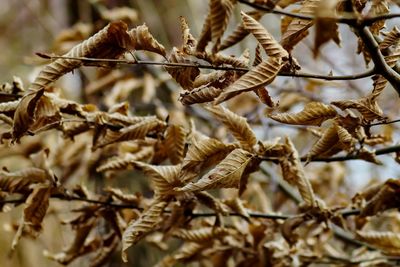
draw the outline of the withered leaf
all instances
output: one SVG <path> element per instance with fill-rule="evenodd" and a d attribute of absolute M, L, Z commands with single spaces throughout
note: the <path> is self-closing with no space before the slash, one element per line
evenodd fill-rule
<path fill-rule="evenodd" d="M 135 220 L 132 220 L 129 224 L 127 228 L 124 232 L 122 238 L 122 259 L 124 262 L 128 262 L 127 253 L 127 249 L 139 241 L 147 234 L 153 230 L 156 225 L 160 222 L 161 218 L 160 216 L 165 208 L 169 203 L 166 201 L 155 201 L 147 210 L 143 212 L 139 219 Z"/>
<path fill-rule="evenodd" d="M 220 49 L 221 50 L 223 50 L 234 45 L 238 43 L 246 37 L 249 33 L 245 28 L 243 25 L 243 22 L 242 22 L 238 24 L 233 32 L 221 42 Z M 263 16 L 264 12 L 257 10 L 253 10 L 255 11 L 250 11 L 245 13 L 246 15 L 251 17 L 257 21 Z"/>
<path fill-rule="evenodd" d="M 213 169 L 208 173 L 204 176 L 200 178 L 197 182 L 192 182 L 180 188 L 176 188 L 175 190 L 181 192 L 192 192 L 199 191 L 216 188 L 239 188 L 240 182 L 244 175 L 248 175 L 245 170 L 254 158 L 253 154 L 241 149 L 235 149 L 222 161 Z"/>
<path fill-rule="evenodd" d="M 321 46 L 331 40 L 332 40 L 338 45 L 340 45 L 341 41 L 339 33 L 339 28 L 333 15 L 335 9 L 338 2 L 338 0 L 321 0 L 318 5 L 315 11 L 315 25 L 316 31 L 313 52 L 315 59 L 318 55 Z"/>
<path fill-rule="evenodd" d="M 99 58 L 109 58 L 111 59 L 120 57 L 123 53 L 131 48 L 131 44 L 129 36 L 127 32 L 127 26 L 124 22 L 120 21 L 118 22 L 113 22 L 88 39 L 74 47 L 70 51 L 63 56 L 68 57 L 76 57 Z M 60 77 L 83 64 L 82 60 L 60 58 L 47 65 L 38 75 L 30 87 L 31 90 L 36 91 L 45 88 Z"/>
<path fill-rule="evenodd" d="M 257 139 L 253 131 L 245 118 L 235 113 L 228 109 L 221 106 L 207 106 L 206 109 L 213 113 L 213 115 L 225 125 L 236 139 L 239 141 L 242 148 L 248 151 L 253 151 L 253 146 L 257 143 Z"/>
<path fill-rule="evenodd" d="M 400 199 L 399 195 L 400 189 L 400 184 L 399 180 L 395 179 L 389 179 L 384 183 L 378 187 L 378 186 L 374 187 L 374 193 L 370 199 L 367 199 L 368 201 L 365 207 L 362 208 L 361 213 L 362 216 L 373 216 L 379 213 L 392 208 L 396 208 L 400 207 Z"/>
<path fill-rule="evenodd" d="M 279 161 L 282 171 L 283 178 L 290 184 L 297 187 L 302 198 L 309 207 L 313 207 L 316 205 L 316 201 L 312 186 L 310 182 L 305 175 L 304 169 L 301 163 L 299 155 L 291 140 L 286 136 L 285 143 L 287 152 L 287 156 Z"/>
<path fill-rule="evenodd" d="M 296 44 L 298 44 L 308 33 L 308 29 L 312 26 L 314 22 L 312 20 L 308 20 L 296 18 L 292 18 L 286 28 L 284 30 L 282 34 L 281 44 L 286 50 L 290 52 Z M 316 8 L 320 0 L 307 0 L 303 2 L 303 3 L 298 13 L 306 15 L 313 15 Z"/>
<path fill-rule="evenodd" d="M 265 28 L 256 20 L 250 16 L 243 12 L 241 13 L 243 24 L 245 29 L 251 32 L 265 51 L 268 56 L 273 57 L 279 57 L 284 61 L 288 60 L 289 56 L 288 52 L 283 48 Z"/>
<path fill-rule="evenodd" d="M 145 174 L 151 177 L 155 189 L 155 193 L 160 196 L 165 196 L 169 194 L 174 194 L 173 188 L 180 185 L 180 181 L 177 178 L 181 168 L 181 165 L 164 165 L 160 166 L 147 164 L 142 162 L 137 161 L 132 163 L 138 168 L 144 171 Z"/>
<path fill-rule="evenodd" d="M 139 50 L 143 50 L 152 52 L 157 53 L 165 57 L 166 56 L 166 52 L 164 46 L 159 43 L 152 35 L 149 31 L 148 27 L 144 24 L 134 28 L 128 32 L 131 41 L 130 45 L 132 49 Z"/>
<path fill-rule="evenodd" d="M 242 76 L 235 82 L 232 85 L 225 89 L 223 93 L 214 101 L 218 104 L 228 100 L 233 97 L 241 93 L 254 90 L 254 89 L 270 84 L 275 78 L 282 66 L 282 62 L 281 58 L 275 58 L 271 57 L 268 61 L 264 61 L 252 69 Z"/>
<path fill-rule="evenodd" d="M 297 113 L 289 113 L 273 114 L 268 117 L 272 118 L 272 119 L 280 122 L 288 124 L 303 125 L 312 125 L 319 126 L 326 120 L 335 117 L 337 113 L 335 109 L 331 105 L 327 105 L 320 102 L 311 102 L 307 103 L 302 111 Z"/>
<path fill-rule="evenodd" d="M 12 136 L 13 134 L 13 140 L 19 140 L 27 132 L 34 121 L 35 117 L 35 111 L 38 103 L 40 99 L 44 93 L 44 89 L 36 91 L 31 91 L 24 96 L 20 101 L 14 115 L 14 120 Z"/>

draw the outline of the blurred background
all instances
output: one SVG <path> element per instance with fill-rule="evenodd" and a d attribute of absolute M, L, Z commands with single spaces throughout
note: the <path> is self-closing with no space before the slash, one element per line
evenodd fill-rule
<path fill-rule="evenodd" d="M 0 83 L 11 82 L 14 76 L 19 76 L 27 86 L 33 79 L 43 61 L 36 56 L 34 52 L 44 52 L 61 54 L 80 41 L 79 34 L 83 40 L 104 26 L 106 22 L 122 16 L 130 23 L 130 27 L 146 23 L 154 37 L 169 50 L 181 43 L 181 35 L 179 16 L 185 16 L 194 36 L 199 36 L 208 8 L 208 1 L 198 0 L 48 0 L 1 0 L 0 5 Z M 23 239 L 14 254 L 10 255 L 10 247 L 14 233 L 12 224 L 19 220 L 22 209 L 17 207 L 10 213 L 0 213 L 0 266 L 60 266 L 56 262 L 48 260 L 43 256 L 43 250 L 60 251 L 70 238 L 64 226 L 59 224 L 59 220 L 63 218 L 63 214 L 55 213 L 48 215 L 45 221 L 44 230 L 37 240 Z M 366 66 L 362 57 L 356 54 L 357 40 L 348 26 L 340 26 L 342 41 L 341 48 L 332 42 L 324 46 L 318 59 L 313 59 L 312 53 L 313 45 L 313 32 L 297 46 L 293 53 L 300 63 L 304 72 L 320 74 L 346 75 L 363 72 L 374 65 Z M 294 95 L 306 95 L 313 99 L 326 103 L 337 100 L 357 98 L 366 94 L 372 89 L 372 80 L 368 78 L 351 81 L 341 81 L 327 82 L 319 80 L 299 79 L 280 77 L 269 88 L 273 98 L 280 101 L 281 105 L 293 105 L 292 111 L 300 110 L 304 103 L 298 100 L 290 102 Z M 392 177 L 399 177 L 400 169 L 390 155 L 379 157 L 383 164 L 379 166 L 359 161 L 354 161 L 337 164 L 346 174 L 345 182 L 352 191 L 350 196 L 372 180 L 385 180 Z M 263 127 L 256 129 L 260 138 L 267 139 L 288 134 L 295 137 L 296 146 L 302 155 L 309 149 L 309 142 L 295 129 L 276 127 L 266 130 L 270 120 L 265 117 Z M 397 119 L 400 102 L 394 90 L 387 88 L 380 98 L 384 112 L 390 119 Z M 78 74 L 69 74 L 59 81 L 59 87 L 70 88 L 69 96 L 81 102 L 80 95 L 74 90 L 79 90 L 82 81 Z M 158 257 L 139 245 L 137 248 L 138 262 L 124 265 L 118 261 L 110 266 L 146 266 L 147 259 L 153 262 Z M 267 13 L 260 22 L 279 40 L 280 32 L 280 17 Z M 245 41 L 227 50 L 226 54 L 239 55 L 248 47 L 253 57 L 256 41 L 251 37 L 247 37 Z M 378 131 L 392 131 L 394 144 L 399 141 L 398 126 L 395 124 L 381 127 Z M 249 11 L 248 7 L 239 5 L 226 33 L 230 33 L 240 18 L 239 13 L 240 9 Z M 87 266 L 87 261 L 78 259 L 70 266 Z M 386 25 L 389 31 L 395 24 L 399 25 L 399 20 L 392 20 Z M 65 205 L 65 210 L 71 210 L 71 204 L 64 202 L 54 205 Z M 323 168 L 323 164 L 313 164 L 313 168 Z M 305 169 L 312 173 L 311 166 Z M 112 12 L 118 9 L 120 13 Z M 258 111 L 261 115 L 263 110 Z"/>

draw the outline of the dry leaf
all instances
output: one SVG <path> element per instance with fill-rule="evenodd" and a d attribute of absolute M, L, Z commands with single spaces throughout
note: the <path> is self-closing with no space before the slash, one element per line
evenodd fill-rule
<path fill-rule="evenodd" d="M 273 37 L 258 21 L 254 19 L 250 16 L 246 15 L 247 14 L 243 12 L 241 13 L 243 24 L 246 30 L 250 31 L 252 33 L 259 43 L 264 49 L 267 55 L 271 57 L 277 57 L 282 59 L 283 62 L 289 59 L 289 54 Z"/>
<path fill-rule="evenodd" d="M 335 109 L 331 105 L 327 105 L 320 102 L 311 102 L 307 103 L 302 111 L 298 113 L 284 113 L 272 115 L 269 115 L 270 118 L 277 121 L 288 124 L 301 125 L 310 125 L 319 126 L 326 120 L 335 117 L 337 113 Z"/>
<path fill-rule="evenodd" d="M 275 58 L 271 57 L 268 61 L 264 61 L 252 69 L 242 76 L 235 82 L 232 85 L 225 89 L 223 93 L 215 100 L 216 104 L 221 103 L 241 93 L 253 90 L 262 86 L 265 86 L 271 83 L 275 78 L 279 71 L 282 66 L 282 62 L 281 58 Z"/>
<path fill-rule="evenodd" d="M 142 239 L 145 235 L 154 230 L 154 227 L 159 223 L 161 218 L 160 216 L 165 208 L 169 203 L 166 201 L 155 201 L 148 209 L 142 213 L 141 217 L 136 220 L 131 221 L 123 234 L 122 239 L 122 260 L 127 263 L 128 259 L 127 254 L 127 249 Z"/>
<path fill-rule="evenodd" d="M 204 176 L 200 178 L 197 182 L 188 184 L 181 188 L 177 188 L 174 190 L 181 192 L 192 192 L 201 191 L 214 188 L 239 188 L 240 182 L 244 175 L 248 175 L 245 170 L 254 158 L 254 155 L 244 150 L 240 149 L 235 149 L 222 161 L 213 169 Z"/>
<path fill-rule="evenodd" d="M 232 134 L 240 143 L 240 147 L 248 151 L 253 151 L 253 146 L 257 143 L 257 139 L 253 131 L 245 118 L 236 114 L 228 109 L 221 106 L 209 106 L 205 107 L 208 111 L 212 112 L 214 116 L 224 124 Z"/>

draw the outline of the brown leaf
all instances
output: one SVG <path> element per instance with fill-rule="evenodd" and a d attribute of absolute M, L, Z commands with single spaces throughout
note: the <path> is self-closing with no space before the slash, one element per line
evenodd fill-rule
<path fill-rule="evenodd" d="M 131 42 L 130 44 L 132 48 L 132 49 L 139 50 L 143 50 L 153 52 L 161 55 L 165 57 L 166 57 L 166 52 L 164 46 L 159 43 L 152 35 L 149 31 L 148 27 L 144 24 L 139 26 L 138 26 L 128 32 Z"/>
<path fill-rule="evenodd" d="M 271 57 L 277 57 L 282 59 L 282 61 L 287 61 L 289 58 L 289 54 L 260 23 L 256 20 L 250 16 L 243 12 L 241 12 L 242 19 L 245 29 L 251 32 L 260 44 L 264 49 L 267 55 Z"/>
<path fill-rule="evenodd" d="M 244 39 L 249 33 L 245 28 L 242 21 L 236 27 L 232 33 L 222 41 L 220 46 L 220 50 L 223 50 L 232 46 L 238 43 Z M 251 17 L 257 21 L 264 15 L 264 12 L 257 10 L 253 10 L 255 11 L 250 11 L 245 13 L 246 15 Z"/>
<path fill-rule="evenodd" d="M 293 49 L 295 45 L 299 43 L 303 38 L 307 36 L 308 32 L 308 28 L 312 26 L 314 22 L 312 20 L 308 20 L 296 18 L 292 18 L 289 23 L 282 33 L 281 45 L 289 52 Z M 313 15 L 318 4 L 321 0 L 305 0 L 298 13 L 305 15 Z"/>
<path fill-rule="evenodd" d="M 186 138 L 186 131 L 182 125 L 169 125 L 166 130 L 165 137 L 165 145 L 166 149 L 168 152 L 168 157 L 170 160 L 172 164 L 177 164 L 182 163 L 184 157 Z"/>
<path fill-rule="evenodd" d="M 14 120 L 12 136 L 13 134 L 13 140 L 19 141 L 22 136 L 26 134 L 29 129 L 30 125 L 34 124 L 35 118 L 35 111 L 37 106 L 40 99 L 44 93 L 44 89 L 36 91 L 31 91 L 22 98 L 19 103 L 14 115 Z"/>
<path fill-rule="evenodd" d="M 338 45 L 340 45 L 341 41 L 339 33 L 339 29 L 336 21 L 334 11 L 339 0 L 321 0 L 318 5 L 315 11 L 315 25 L 316 31 L 313 52 L 314 58 L 318 57 L 319 51 L 321 46 L 331 40 L 332 40 Z"/>
<path fill-rule="evenodd" d="M 147 210 L 143 212 L 139 219 L 131 221 L 123 234 L 122 239 L 122 259 L 124 262 L 128 262 L 127 253 L 127 249 L 142 239 L 145 235 L 154 230 L 154 227 L 159 223 L 161 219 L 161 215 L 163 211 L 168 204 L 168 201 L 155 201 Z"/>
<path fill-rule="evenodd" d="M 286 157 L 280 160 L 280 164 L 284 180 L 298 189 L 301 196 L 303 200 L 304 200 L 308 207 L 313 207 L 317 205 L 315 196 L 310 182 L 305 175 L 304 169 L 297 151 L 290 139 L 286 136 L 285 143 L 287 153 Z"/>
<path fill-rule="evenodd" d="M 235 113 L 228 109 L 221 106 L 208 106 L 204 108 L 211 112 L 212 112 L 214 116 L 224 124 L 229 130 L 232 134 L 240 143 L 240 147 L 248 151 L 253 151 L 253 146 L 257 143 L 257 139 L 253 131 L 245 118 Z"/>
<path fill-rule="evenodd" d="M 124 22 L 120 21 L 118 22 L 113 22 L 88 39 L 74 47 L 66 54 L 63 56 L 68 57 L 76 57 L 99 58 L 108 58 L 112 59 L 120 57 L 123 53 L 131 48 L 131 44 L 129 36 L 127 32 L 127 26 Z M 50 84 L 65 74 L 82 65 L 84 63 L 80 60 L 59 58 L 43 68 L 43 69 L 38 75 L 30 87 L 31 90 L 36 91 L 47 87 Z"/>
<path fill-rule="evenodd" d="M 214 100 L 216 98 L 223 92 L 221 89 L 213 87 L 204 86 L 199 88 L 194 89 L 191 91 L 187 91 L 181 94 L 179 100 L 183 105 L 189 105 L 201 103 L 210 102 Z"/>
<path fill-rule="evenodd" d="M 218 188 L 239 188 L 241 177 L 248 174 L 244 171 L 254 158 L 254 155 L 244 150 L 240 149 L 235 149 L 222 161 L 213 169 L 211 171 L 194 183 L 190 183 L 181 188 L 177 188 L 174 190 L 181 192 L 190 192 L 201 191 L 209 189 Z"/>
<path fill-rule="evenodd" d="M 288 124 L 301 125 L 312 125 L 319 126 L 326 120 L 335 117 L 337 114 L 336 110 L 330 105 L 327 105 L 320 102 L 311 102 L 307 103 L 302 111 L 297 113 L 284 113 L 272 115 L 268 116 L 272 119 L 284 123 Z"/>
<path fill-rule="evenodd" d="M 252 69 L 242 76 L 235 82 L 230 86 L 224 90 L 224 92 L 215 100 L 216 104 L 221 103 L 241 93 L 253 90 L 260 87 L 270 84 L 275 78 L 282 66 L 282 62 L 281 58 L 275 58 L 271 57 L 268 61 L 264 61 Z"/>
<path fill-rule="evenodd" d="M 384 183 L 378 187 L 378 186 L 374 187 L 373 194 L 369 194 L 373 198 L 366 198 L 369 196 L 364 194 L 361 195 L 368 201 L 365 207 L 361 211 L 361 216 L 373 216 L 386 210 L 394 208 L 398 208 L 400 204 L 400 199 L 399 195 L 400 191 L 400 184 L 399 180 L 395 179 L 389 179 Z"/>

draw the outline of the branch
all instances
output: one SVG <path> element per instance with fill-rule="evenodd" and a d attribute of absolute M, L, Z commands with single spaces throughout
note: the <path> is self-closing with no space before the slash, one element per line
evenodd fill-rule
<path fill-rule="evenodd" d="M 389 82 L 400 96 L 400 75 L 387 64 L 384 57 L 380 51 L 379 46 L 371 32 L 367 27 L 356 28 L 359 36 L 364 43 L 367 49 L 371 56 L 371 58 L 374 63 L 376 72 L 380 74 L 389 81 Z"/>
<path fill-rule="evenodd" d="M 356 160 L 360 160 L 359 156 L 356 154 L 354 155 L 341 156 L 326 158 L 316 158 L 311 160 L 311 162 L 328 162 L 339 161 Z M 388 154 L 396 152 L 400 152 L 400 145 L 394 145 L 396 146 L 392 146 L 376 150 L 375 153 L 376 156 L 381 155 Z M 303 161 L 307 161 L 307 159 L 306 157 L 302 157 L 301 160 Z"/>
<path fill-rule="evenodd" d="M 218 66 L 202 64 L 196 62 L 190 63 L 180 63 L 164 62 L 145 60 L 138 60 L 116 59 L 93 58 L 81 57 L 69 57 L 65 56 L 49 55 L 42 53 L 35 53 L 40 57 L 53 60 L 58 59 L 81 60 L 79 61 L 86 62 L 84 61 L 95 63 L 111 63 L 129 65 L 150 65 L 159 66 L 182 67 L 195 67 L 201 69 L 207 69 L 229 71 L 235 71 L 246 72 L 250 70 L 249 68 L 236 67 L 224 66 Z M 295 72 L 281 72 L 277 75 L 279 76 L 287 77 L 306 78 L 329 80 L 353 80 L 365 78 L 374 75 L 376 71 L 372 69 L 361 73 L 348 75 L 336 76 L 316 74 L 311 73 Z"/>
<path fill-rule="evenodd" d="M 390 19 L 400 17 L 400 13 L 393 13 L 391 14 L 378 15 L 373 17 L 364 17 L 364 18 L 352 15 L 348 16 L 336 17 L 332 17 L 338 23 L 351 25 L 361 27 L 368 26 L 372 24 L 377 21 L 382 20 Z M 286 11 L 279 9 L 269 7 L 259 4 L 251 2 L 248 0 L 238 0 L 238 2 L 254 8 L 255 9 L 267 12 L 268 13 L 288 16 L 294 18 L 306 20 L 313 20 L 316 18 L 313 16 Z"/>

